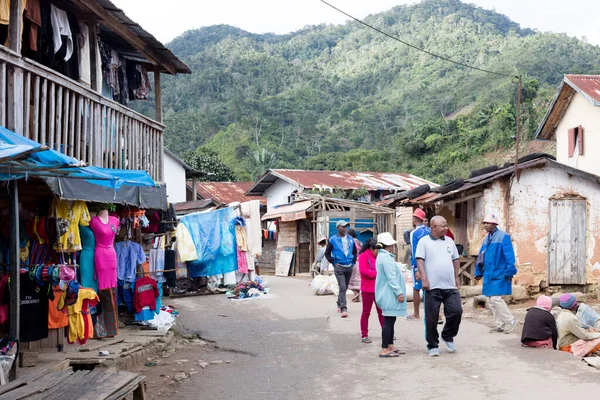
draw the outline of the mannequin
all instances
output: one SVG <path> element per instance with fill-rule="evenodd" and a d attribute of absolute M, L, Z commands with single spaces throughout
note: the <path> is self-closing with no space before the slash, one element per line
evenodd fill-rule
<path fill-rule="evenodd" d="M 98 284 L 95 278 L 95 271 L 94 262 L 96 243 L 93 232 L 89 225 L 89 221 L 81 221 L 79 227 L 82 249 L 79 257 L 80 273 L 80 282 L 83 287 L 92 289 L 96 292 L 98 292 Z M 94 213 L 89 213 L 92 218 L 97 215 Z"/>

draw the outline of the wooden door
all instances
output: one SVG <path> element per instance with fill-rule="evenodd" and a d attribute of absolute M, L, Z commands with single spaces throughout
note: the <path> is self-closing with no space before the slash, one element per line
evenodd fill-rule
<path fill-rule="evenodd" d="M 585 200 L 577 199 L 550 200 L 550 230 L 548 240 L 549 244 L 548 263 L 548 276 L 549 284 L 561 285 L 568 284 L 584 285 L 586 281 L 586 249 L 587 205 Z"/>

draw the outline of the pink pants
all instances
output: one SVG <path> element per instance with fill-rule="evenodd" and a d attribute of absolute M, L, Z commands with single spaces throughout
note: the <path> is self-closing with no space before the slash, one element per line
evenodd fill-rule
<path fill-rule="evenodd" d="M 362 313 L 360 322 L 361 332 L 362 338 L 368 337 L 368 323 L 372 308 L 372 307 L 375 302 L 375 294 L 362 292 Z M 379 321 L 382 328 L 384 324 L 384 318 L 380 309 L 375 304 L 378 315 Z"/>

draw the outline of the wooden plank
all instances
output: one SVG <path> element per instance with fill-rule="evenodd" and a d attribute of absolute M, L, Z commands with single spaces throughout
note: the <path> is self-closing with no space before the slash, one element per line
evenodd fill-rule
<path fill-rule="evenodd" d="M 155 120 L 161 123 L 163 122 L 162 107 L 161 79 L 159 67 L 155 67 L 154 75 L 154 79 L 155 107 Z"/>
<path fill-rule="evenodd" d="M 146 388 L 145 381 L 140 381 L 138 387 L 134 392 L 133 395 L 133 400 L 146 400 Z"/>
<path fill-rule="evenodd" d="M 83 396 L 80 396 L 78 400 L 108 399 L 112 395 L 117 392 L 122 388 L 135 381 L 140 376 L 134 373 L 124 371 L 110 374 L 100 387 L 95 388 L 94 393 L 89 393 Z"/>
<path fill-rule="evenodd" d="M 105 166 L 108 168 L 112 168 L 111 165 L 112 137 L 113 130 L 112 119 L 112 111 L 110 108 L 106 108 L 106 139 L 105 162 Z"/>
<path fill-rule="evenodd" d="M 54 123 L 55 125 L 55 136 L 54 140 L 56 144 L 55 150 L 61 152 L 62 138 L 62 123 L 63 101 L 63 89 L 60 85 L 57 89 L 56 100 L 56 115 Z"/>
<path fill-rule="evenodd" d="M 21 35 L 23 28 L 23 22 L 22 18 L 23 10 L 23 4 L 25 0 L 10 0 L 9 19 L 10 23 L 8 27 L 9 31 L 8 35 L 9 45 L 8 47 L 13 51 L 20 55 L 21 51 Z"/>
<path fill-rule="evenodd" d="M 159 182 L 163 182 L 164 176 L 163 177 L 164 167 L 164 158 L 163 154 L 164 142 L 164 132 L 160 132 L 159 153 L 159 171 L 158 180 Z"/>
<path fill-rule="evenodd" d="M 68 154 L 68 148 L 69 126 L 70 104 L 70 94 L 69 90 L 65 88 L 63 91 L 63 105 L 62 128 L 62 134 L 61 138 L 62 146 L 62 150 L 58 150 L 64 154 Z"/>
<path fill-rule="evenodd" d="M 294 256 L 294 252 L 286 251 L 280 251 L 278 261 L 276 267 L 276 276 L 285 276 L 285 277 L 289 276 L 290 269 Z"/>
<path fill-rule="evenodd" d="M 82 129 L 81 158 L 84 162 L 89 163 L 89 138 L 91 122 L 90 119 L 90 102 L 87 98 L 83 98 L 83 116 Z"/>
<path fill-rule="evenodd" d="M 104 384 L 104 375 L 109 374 L 99 369 L 97 370 L 88 371 L 82 370 L 74 374 L 68 379 L 61 383 L 57 383 L 57 385 L 51 389 L 50 393 L 47 393 L 43 400 L 51 400 L 78 399 L 82 392 L 95 392 L 95 390 L 100 383 Z"/>
<path fill-rule="evenodd" d="M 83 100 L 82 96 L 78 95 L 77 94 L 77 98 L 76 102 L 77 106 L 76 111 L 76 116 L 75 139 L 74 143 L 75 147 L 74 152 L 74 157 L 79 160 L 81 160 L 82 130 L 82 125 L 85 121 L 82 115 L 83 107 Z"/>
<path fill-rule="evenodd" d="M 48 129 L 47 124 L 48 97 L 48 81 L 42 78 L 41 91 L 41 96 L 40 119 L 40 143 L 47 146 L 47 133 Z"/>
<path fill-rule="evenodd" d="M 23 109 L 24 105 L 23 101 L 23 69 L 17 66 L 13 66 L 8 69 L 7 80 L 8 78 L 7 97 L 7 107 L 8 111 L 7 116 L 7 128 L 19 134 L 23 134 Z"/>
<path fill-rule="evenodd" d="M 57 383 L 66 381 L 70 376 L 75 373 L 71 370 L 67 370 L 65 371 L 55 372 L 44 375 L 35 380 L 8 392 L 5 392 L 5 396 L 13 400 L 19 400 L 27 398 L 29 396 L 47 391 L 51 387 Z"/>
<path fill-rule="evenodd" d="M 77 95 L 73 92 L 70 97 L 70 115 L 69 122 L 68 139 L 69 137 L 68 143 L 69 145 L 67 154 L 72 157 L 76 156 L 75 155 L 76 120 L 77 114 L 76 104 L 76 99 Z"/>
<path fill-rule="evenodd" d="M 24 88 L 23 99 L 24 103 L 23 116 L 23 135 L 27 138 L 31 139 L 30 132 L 31 121 L 30 117 L 31 113 L 31 74 L 28 72 L 24 72 Z"/>
<path fill-rule="evenodd" d="M 132 393 L 138 388 L 140 384 L 143 384 L 145 377 L 141 376 L 136 378 L 131 382 L 117 391 L 107 398 L 107 400 L 120 400 Z"/>
<path fill-rule="evenodd" d="M 0 126 L 6 126 L 7 102 L 6 90 L 7 86 L 7 73 L 6 69 L 7 65 L 5 62 L 0 62 Z"/>
<path fill-rule="evenodd" d="M 117 144 L 117 155 L 116 159 L 117 163 L 117 169 L 122 169 L 123 167 L 123 150 L 124 146 L 123 135 L 123 127 L 125 120 L 125 116 L 119 113 L 118 135 Z"/>
<path fill-rule="evenodd" d="M 100 164 L 97 166 L 106 167 L 106 163 L 107 159 L 106 155 L 107 151 L 107 144 L 109 133 L 109 124 L 107 118 L 107 107 L 103 104 L 101 107 L 101 128 L 100 126 L 102 132 L 101 141 Z"/>
<path fill-rule="evenodd" d="M 124 130 L 125 138 L 125 153 L 123 169 L 131 169 L 131 119 L 127 118 L 125 125 L 125 132 Z"/>
<path fill-rule="evenodd" d="M 94 117 L 95 125 L 95 129 L 93 133 L 94 151 L 94 156 L 93 165 L 101 167 L 103 166 L 102 152 L 103 148 L 103 124 L 102 111 L 104 106 L 96 102 L 95 107 L 95 113 Z"/>
<path fill-rule="evenodd" d="M 33 131 L 32 134 L 32 139 L 37 142 L 39 142 L 39 135 L 40 113 L 40 77 L 36 75 L 34 78 L 34 84 L 33 93 L 34 97 L 33 99 L 34 103 L 33 105 L 32 126 Z"/>

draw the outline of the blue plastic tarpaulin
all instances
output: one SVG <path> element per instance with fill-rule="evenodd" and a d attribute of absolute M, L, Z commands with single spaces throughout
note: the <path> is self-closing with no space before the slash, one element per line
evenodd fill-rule
<path fill-rule="evenodd" d="M 180 220 L 190 232 L 193 241 L 196 248 L 198 259 L 188 263 L 188 273 L 191 278 L 203 276 L 210 276 L 222 274 L 237 270 L 237 258 L 235 232 L 235 214 L 232 207 L 226 208 L 209 212 L 188 214 Z"/>

